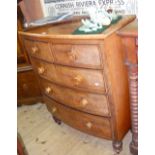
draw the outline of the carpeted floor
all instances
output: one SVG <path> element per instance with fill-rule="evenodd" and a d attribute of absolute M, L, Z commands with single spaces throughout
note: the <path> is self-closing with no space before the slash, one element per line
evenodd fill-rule
<path fill-rule="evenodd" d="M 38 103 L 39 104 L 18 107 L 17 115 L 18 127 L 18 131 L 23 139 L 26 148 L 29 155 L 114 155 L 113 149 L 112 146 L 112 142 L 110 141 L 98 138 L 88 135 L 70 127 L 63 123 L 60 126 L 56 124 L 53 120 L 51 115 L 44 104 Z M 131 140 L 131 135 L 130 130 L 127 135 L 125 137 L 123 141 L 123 151 L 119 154 L 122 155 L 130 155 L 129 148 L 129 144 Z"/>

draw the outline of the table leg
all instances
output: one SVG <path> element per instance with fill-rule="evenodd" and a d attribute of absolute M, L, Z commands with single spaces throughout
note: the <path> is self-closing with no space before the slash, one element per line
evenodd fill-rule
<path fill-rule="evenodd" d="M 138 66 L 136 65 L 132 66 L 129 66 L 129 75 L 130 91 L 130 102 L 131 116 L 132 132 L 132 140 L 130 144 L 130 152 L 134 155 L 138 155 Z"/>

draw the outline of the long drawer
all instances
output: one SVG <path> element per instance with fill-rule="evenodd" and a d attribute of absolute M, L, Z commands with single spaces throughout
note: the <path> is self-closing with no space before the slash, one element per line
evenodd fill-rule
<path fill-rule="evenodd" d="M 94 45 L 80 44 L 52 44 L 51 47 L 54 57 L 55 62 L 61 64 L 72 66 L 76 66 L 96 68 L 101 68 L 102 66 L 102 64 L 100 58 L 101 58 L 100 54 L 100 50 L 98 45 Z"/>
<path fill-rule="evenodd" d="M 110 114 L 108 106 L 108 101 L 106 96 L 97 94 L 89 93 L 73 89 L 68 88 L 49 82 L 46 80 L 40 79 L 41 81 L 42 89 L 43 93 L 49 96 L 55 100 L 59 101 L 59 102 L 71 107 L 78 109 L 82 111 L 97 115 L 106 116 L 110 116 Z"/>
<path fill-rule="evenodd" d="M 105 93 L 106 91 L 105 85 L 104 78 L 103 74 L 101 70 L 83 69 L 79 68 L 69 67 L 58 65 L 53 64 L 40 61 L 33 59 L 32 58 L 32 63 L 36 70 L 38 74 L 42 77 L 51 81 L 53 81 L 63 85 L 80 88 L 88 90 L 92 90 L 96 92 L 100 92 Z"/>
<path fill-rule="evenodd" d="M 44 100 L 46 104 L 48 109 L 53 115 L 67 124 L 75 128 L 92 135 L 99 137 L 110 139 L 112 138 L 110 123 L 110 120 L 107 118 L 102 117 L 98 116 L 91 115 L 86 113 L 75 110 L 62 105 L 44 96 Z"/>

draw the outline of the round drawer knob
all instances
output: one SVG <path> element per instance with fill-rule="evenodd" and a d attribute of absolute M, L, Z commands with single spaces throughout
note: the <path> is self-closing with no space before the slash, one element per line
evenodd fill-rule
<path fill-rule="evenodd" d="M 81 100 L 81 104 L 84 106 L 86 106 L 88 104 L 88 100 L 84 98 Z"/>
<path fill-rule="evenodd" d="M 43 67 L 39 67 L 38 69 L 38 73 L 41 74 L 43 74 L 45 70 Z"/>
<path fill-rule="evenodd" d="M 75 61 L 77 58 L 75 54 L 70 54 L 69 57 L 70 60 Z"/>
<path fill-rule="evenodd" d="M 82 76 L 78 75 L 75 77 L 74 76 L 75 84 L 76 85 L 78 85 L 82 80 L 83 79 Z"/>
<path fill-rule="evenodd" d="M 98 87 L 100 84 L 97 82 L 95 82 L 94 85 Z"/>
<path fill-rule="evenodd" d="M 23 85 L 23 89 L 26 90 L 28 90 L 28 86 L 25 82 Z"/>
<path fill-rule="evenodd" d="M 52 89 L 50 87 L 46 87 L 45 90 L 45 91 L 48 95 L 50 93 Z"/>
<path fill-rule="evenodd" d="M 78 60 L 77 59 L 76 52 L 72 50 L 68 52 L 69 59 L 72 61 Z"/>
<path fill-rule="evenodd" d="M 48 32 L 43 32 L 40 34 L 46 35 L 47 33 Z"/>
<path fill-rule="evenodd" d="M 87 124 L 86 122 L 86 127 L 90 129 L 92 128 L 92 124 L 93 123 L 89 122 Z"/>
<path fill-rule="evenodd" d="M 36 47 L 32 47 L 32 54 L 35 54 L 38 50 L 39 49 L 35 46 Z"/>
<path fill-rule="evenodd" d="M 52 108 L 52 113 L 55 113 L 57 110 L 57 108 L 55 107 Z"/>

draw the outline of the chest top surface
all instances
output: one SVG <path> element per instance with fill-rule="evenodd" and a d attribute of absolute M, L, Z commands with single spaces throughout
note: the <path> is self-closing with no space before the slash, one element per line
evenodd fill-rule
<path fill-rule="evenodd" d="M 126 36 L 137 37 L 138 35 L 138 20 L 136 19 L 134 20 L 130 23 L 124 27 L 120 30 L 118 32 L 119 35 Z"/>
<path fill-rule="evenodd" d="M 71 34 L 81 25 L 81 20 L 75 20 L 73 19 L 69 21 L 65 22 L 63 22 L 55 24 L 50 24 L 29 29 L 24 32 L 19 31 L 19 34 L 21 34 L 24 36 L 44 37 L 47 38 L 57 38 L 61 39 L 65 38 L 72 39 L 103 39 L 110 35 L 111 34 L 118 30 L 132 21 L 136 18 L 136 17 L 132 15 L 130 16 L 123 16 L 123 18 L 117 22 L 118 23 L 112 25 L 104 31 L 102 33 L 98 34 L 80 35 L 75 35 Z"/>

